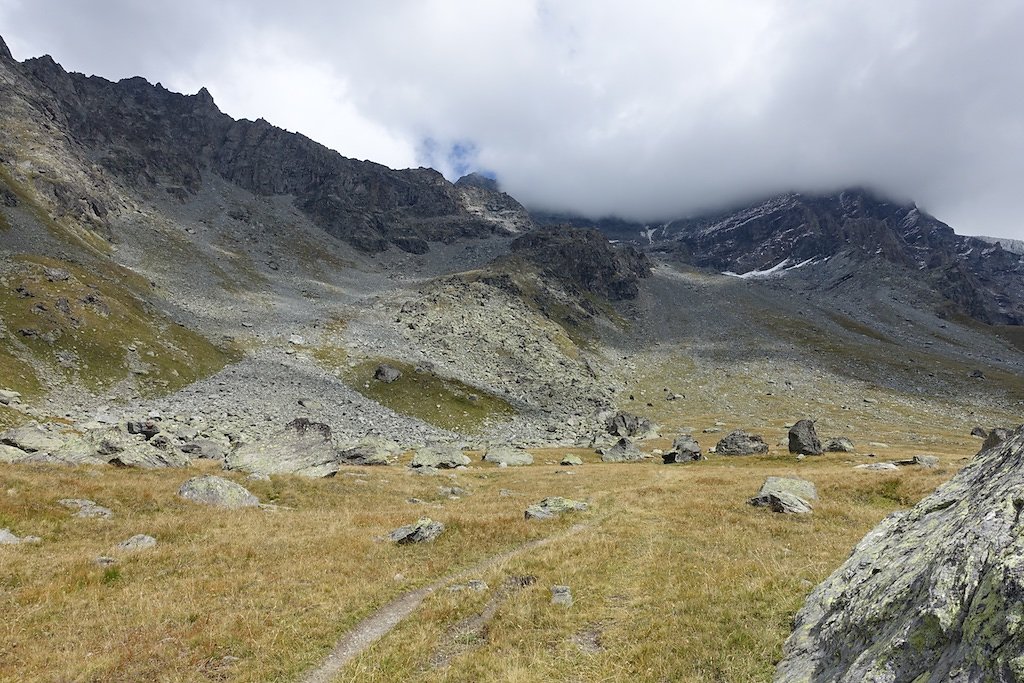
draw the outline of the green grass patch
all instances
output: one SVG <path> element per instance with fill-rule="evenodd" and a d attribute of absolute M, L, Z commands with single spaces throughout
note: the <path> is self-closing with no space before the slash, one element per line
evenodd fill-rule
<path fill-rule="evenodd" d="M 490 419 L 506 419 L 516 414 L 514 408 L 503 399 L 454 379 L 443 377 L 423 369 L 418 371 L 411 365 L 389 359 L 374 359 L 361 362 L 353 368 L 344 367 L 342 375 L 350 385 L 365 396 L 399 413 L 405 414 L 442 428 L 463 433 L 478 433 Z M 382 361 L 401 370 L 402 376 L 394 382 L 386 383 L 374 379 L 375 370 Z"/>
<path fill-rule="evenodd" d="M 56 373 L 95 391 L 103 390 L 130 376 L 135 376 L 140 392 L 146 396 L 158 395 L 175 390 L 217 371 L 233 359 L 233 354 L 214 345 L 201 336 L 167 319 L 129 289 L 125 282 L 124 268 L 112 264 L 108 276 L 72 263 L 41 257 L 19 257 L 15 272 L 0 289 L 0 313 L 23 358 L 27 355 L 50 366 Z M 31 390 L 32 380 L 24 362 L 0 353 L 0 363 L 21 364 L 20 376 L 25 376 L 24 385 Z M 47 268 L 66 271 L 67 278 L 48 276 Z M 142 282 L 127 282 L 136 287 L 146 286 Z"/>

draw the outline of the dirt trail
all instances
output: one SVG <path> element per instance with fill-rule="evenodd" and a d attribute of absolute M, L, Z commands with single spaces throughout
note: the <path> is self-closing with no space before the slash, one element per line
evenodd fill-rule
<path fill-rule="evenodd" d="M 597 521 L 586 524 L 577 524 L 563 532 L 549 537 L 528 542 L 510 550 L 486 559 L 468 568 L 447 576 L 424 587 L 401 595 L 379 609 L 357 624 L 350 632 L 343 636 L 329 655 L 315 668 L 311 670 L 301 679 L 301 683 L 329 683 L 348 662 L 389 632 L 405 618 L 414 612 L 427 596 L 453 582 L 481 572 L 530 550 L 564 539 L 596 525 Z"/>

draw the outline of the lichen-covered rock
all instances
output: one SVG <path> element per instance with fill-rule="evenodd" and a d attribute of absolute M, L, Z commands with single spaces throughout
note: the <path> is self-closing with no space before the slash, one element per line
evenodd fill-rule
<path fill-rule="evenodd" d="M 810 501 L 817 500 L 818 496 L 815 485 L 811 481 L 795 478 L 776 477 L 772 476 L 766 479 L 756 496 L 747 501 L 751 505 L 757 507 L 767 507 L 775 512 L 790 514 L 806 514 L 811 512 L 813 507 Z"/>
<path fill-rule="evenodd" d="M 24 544 L 39 543 L 42 539 L 37 536 L 29 536 L 19 537 L 14 534 L 7 528 L 0 529 L 0 545 L 9 545 Z"/>
<path fill-rule="evenodd" d="M 699 461 L 705 459 L 698 441 L 689 435 L 681 435 L 674 440 L 671 449 L 662 455 L 664 464 L 681 463 Z"/>
<path fill-rule="evenodd" d="M 339 449 L 339 460 L 346 465 L 371 466 L 382 466 L 389 465 L 392 461 L 397 460 L 402 450 L 398 444 L 386 439 L 369 437 L 354 443 L 341 445 Z"/>
<path fill-rule="evenodd" d="M 56 453 L 64 444 L 63 439 L 58 435 L 45 429 L 42 425 L 34 424 L 11 429 L 0 435 L 0 444 L 12 447 L 27 453 Z"/>
<path fill-rule="evenodd" d="M 574 511 L 584 511 L 588 509 L 588 504 L 583 502 L 573 500 L 562 497 L 548 497 L 535 504 L 530 506 L 526 509 L 524 514 L 526 519 L 534 519 L 545 520 L 554 518 L 559 515 Z"/>
<path fill-rule="evenodd" d="M 561 460 L 559 464 L 563 466 L 579 466 L 583 465 L 583 460 L 579 456 L 571 454 L 566 454 Z"/>
<path fill-rule="evenodd" d="M 143 534 L 138 534 L 118 544 L 117 549 L 125 551 L 137 551 L 151 548 L 157 546 L 157 540 L 151 536 Z"/>
<path fill-rule="evenodd" d="M 761 436 L 747 433 L 741 430 L 735 430 L 719 441 L 715 448 L 715 452 L 720 455 L 745 455 L 762 454 L 768 452 L 768 445 Z"/>
<path fill-rule="evenodd" d="M 454 446 L 449 447 L 421 448 L 415 454 L 409 466 L 413 468 L 453 469 L 470 464 L 471 459 Z"/>
<path fill-rule="evenodd" d="M 1020 517 L 1024 504 L 1024 430 L 1022 426 L 1001 444 L 980 452 L 968 466 L 908 512 L 891 514 L 859 543 L 848 560 L 811 594 L 798 614 L 776 674 L 775 683 L 876 682 L 899 683 L 953 681 L 963 683 L 1024 681 L 1024 557 L 1020 532 Z"/>
<path fill-rule="evenodd" d="M 76 510 L 74 517 L 81 518 L 91 518 L 110 519 L 113 515 L 112 511 L 108 508 L 98 505 L 94 501 L 85 499 L 63 499 L 56 501 L 61 505 L 70 509 Z"/>
<path fill-rule="evenodd" d="M 824 450 L 827 452 L 855 452 L 855 446 L 853 441 L 845 437 L 836 437 L 827 441 L 824 446 Z"/>
<path fill-rule="evenodd" d="M 815 430 L 814 421 L 807 419 L 801 419 L 789 430 L 788 437 L 788 448 L 790 453 L 809 455 L 820 455 L 823 451 L 822 444 Z"/>
<path fill-rule="evenodd" d="M 243 486 L 223 478 L 211 475 L 206 475 L 190 479 L 183 484 L 178 491 L 178 495 L 190 501 L 212 506 L 233 509 L 259 506 L 259 500 Z"/>
<path fill-rule="evenodd" d="M 633 442 L 628 437 L 621 437 L 617 443 L 608 448 L 604 448 L 599 451 L 603 462 L 608 462 L 612 463 L 637 461 L 642 459 L 643 455 Z"/>
<path fill-rule="evenodd" d="M 444 530 L 444 525 L 429 518 L 422 518 L 413 524 L 400 527 L 389 534 L 389 540 L 398 544 L 402 544 L 431 542 L 437 538 Z"/>
<path fill-rule="evenodd" d="M 286 424 L 283 430 L 259 442 L 244 445 L 226 456 L 223 469 L 266 474 L 295 474 L 315 478 L 329 477 L 337 473 L 342 464 L 338 448 L 333 444 L 331 426 L 303 418 L 298 418 Z"/>
<path fill-rule="evenodd" d="M 505 446 L 488 448 L 482 459 L 487 462 L 508 466 L 524 466 L 533 464 L 533 456 L 524 450 Z"/>

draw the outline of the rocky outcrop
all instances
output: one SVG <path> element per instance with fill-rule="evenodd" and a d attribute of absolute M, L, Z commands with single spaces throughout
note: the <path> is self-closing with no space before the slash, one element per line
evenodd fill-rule
<path fill-rule="evenodd" d="M 745 455 L 762 454 L 768 452 L 768 445 L 761 436 L 745 432 L 741 430 L 735 430 L 719 441 L 715 448 L 715 453 L 722 455 Z"/>
<path fill-rule="evenodd" d="M 1024 500 L 1024 427 L 1020 427 L 1004 442 L 981 452 L 952 479 L 907 512 L 892 513 L 857 545 L 849 559 L 811 594 L 796 617 L 794 631 L 787 643 L 775 679 L 776 683 L 807 683 L 881 681 L 896 683 L 955 681 L 962 683 L 1016 681 L 1024 678 L 1024 640 L 1021 629 L 1021 607 L 1024 602 L 1020 521 Z"/>
<path fill-rule="evenodd" d="M 187 500 L 206 505 L 230 509 L 234 509 L 259 506 L 259 499 L 242 486 L 224 478 L 210 475 L 204 475 L 187 480 L 179 489 L 178 495 Z"/>
<path fill-rule="evenodd" d="M 240 470 L 248 473 L 273 474 L 295 474 L 315 478 L 332 476 L 337 473 L 343 463 L 339 450 L 333 442 L 331 428 L 325 424 L 311 421 L 305 418 L 298 418 L 288 423 L 282 431 L 262 441 L 242 446 L 225 458 L 224 468 L 228 470 Z"/>
<path fill-rule="evenodd" d="M 801 419 L 789 430 L 788 437 L 788 448 L 790 453 L 806 455 L 820 455 L 823 451 L 821 442 L 816 432 L 813 420 Z"/>
<path fill-rule="evenodd" d="M 626 412 L 619 412 L 607 419 L 606 424 L 608 433 L 614 436 L 634 438 L 641 440 L 658 437 L 657 427 L 646 418 Z"/>

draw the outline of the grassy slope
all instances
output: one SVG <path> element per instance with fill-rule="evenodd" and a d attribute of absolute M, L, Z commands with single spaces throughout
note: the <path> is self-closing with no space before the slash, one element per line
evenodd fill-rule
<path fill-rule="evenodd" d="M 440 498 L 436 487 L 453 484 L 449 478 L 412 476 L 396 468 L 357 469 L 329 481 L 276 477 L 270 482 L 246 482 L 261 498 L 294 508 L 277 512 L 203 510 L 173 495 L 188 472 L 1 467 L 0 527 L 46 538 L 39 546 L 0 546 L 1 681 L 288 681 L 326 654 L 334 640 L 375 607 L 402 592 L 501 551 L 583 521 L 592 526 L 580 534 L 526 553 L 483 575 L 493 590 L 508 575 L 534 575 L 537 584 L 509 597 L 484 632 L 452 642 L 451 627 L 479 611 L 492 593 L 438 591 L 408 621 L 348 665 L 339 681 L 537 681 L 767 681 L 802 596 L 845 558 L 853 544 L 889 511 L 913 503 L 951 475 L 969 449 L 965 445 L 942 455 L 945 469 L 884 474 L 851 471 L 856 456 L 828 455 L 798 463 L 791 458 L 719 459 L 690 466 L 596 464 L 594 456 L 572 476 L 556 475 L 551 463 L 565 451 L 538 453 L 538 465 L 526 468 L 475 467 L 456 478 L 472 494 L 457 501 Z M 744 505 L 767 474 L 803 475 L 817 484 L 823 500 L 810 518 L 781 517 Z M 590 499 L 593 511 L 555 522 L 524 522 L 521 510 L 547 494 Z M 425 547 L 397 547 L 374 538 L 426 514 L 449 525 L 441 539 Z M 102 569 L 91 561 L 135 533 L 149 533 L 161 540 L 157 549 L 122 557 L 114 568 Z M 112 521 L 77 520 L 54 502 L 61 497 L 86 497 L 115 509 Z M 570 584 L 577 603 L 567 610 L 549 605 L 551 584 Z M 585 654 L 571 640 L 585 631 L 602 649 Z M 456 654 L 443 669 L 431 667 L 439 650 Z M 886 456 L 912 454 L 894 447 Z M 406 503 L 414 495 L 427 504 Z"/>

